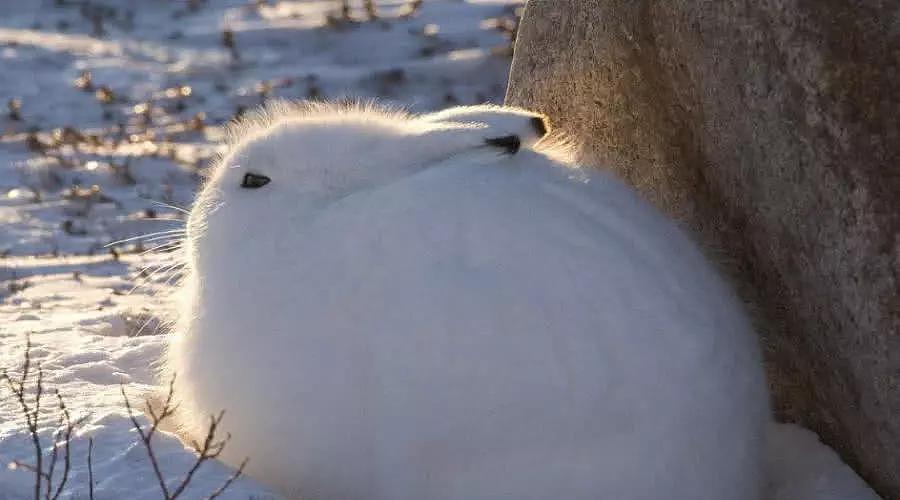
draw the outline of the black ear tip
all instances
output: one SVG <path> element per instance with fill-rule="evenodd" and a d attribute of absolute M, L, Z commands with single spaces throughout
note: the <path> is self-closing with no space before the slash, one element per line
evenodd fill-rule
<path fill-rule="evenodd" d="M 252 173 L 248 172 L 243 176 L 241 186 L 243 188 L 247 188 L 254 189 L 259 188 L 268 184 L 271 180 L 270 178 L 264 175 Z"/>
<path fill-rule="evenodd" d="M 540 139 L 547 134 L 548 130 L 546 123 L 543 117 L 535 116 L 530 119 L 530 123 Z"/>
<path fill-rule="evenodd" d="M 518 152 L 521 146 L 521 138 L 517 135 L 505 136 L 485 139 L 485 143 L 488 145 L 504 149 L 507 154 L 514 154 Z"/>

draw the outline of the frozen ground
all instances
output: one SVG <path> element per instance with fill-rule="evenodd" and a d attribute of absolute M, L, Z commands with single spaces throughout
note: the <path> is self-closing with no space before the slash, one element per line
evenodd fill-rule
<path fill-rule="evenodd" d="M 189 206 L 199 176 L 217 150 L 221 123 L 270 97 L 306 98 L 377 97 L 417 111 L 502 99 L 509 61 L 506 35 L 517 0 L 427 0 L 416 13 L 402 19 L 406 0 L 380 1 L 386 21 L 358 23 L 327 20 L 337 1 L 251 2 L 244 0 L 62 0 L 0 0 L 0 99 L 0 187 L 0 365 L 18 374 L 26 335 L 31 334 L 33 361 L 42 367 L 47 390 L 59 389 L 74 418 L 85 418 L 72 445 L 72 471 L 63 498 L 87 498 L 86 442 L 92 436 L 95 499 L 162 499 L 151 466 L 123 407 L 120 386 L 124 383 L 133 402 L 159 391 L 154 371 L 167 337 L 163 325 L 172 315 L 166 292 L 178 275 L 160 267 L 170 246 L 144 254 L 167 240 L 125 241 L 106 249 L 107 243 L 180 227 L 178 207 Z M 867 499 L 876 498 L 815 436 L 788 425 L 772 431 L 772 500 Z M 4 467 L 12 461 L 33 462 L 31 444 L 13 397 L 2 387 L 0 403 L 0 500 L 31 499 L 32 474 Z M 162 434 L 153 439 L 165 475 L 176 484 L 195 459 L 173 436 Z M 206 463 L 182 498 L 204 498 L 230 476 L 231 471 L 217 463 Z M 222 498 L 273 498 L 254 481 L 240 478 Z M 55 417 L 49 410 L 42 421 L 42 437 L 47 450 Z M 230 31 L 232 49 L 222 44 Z"/>

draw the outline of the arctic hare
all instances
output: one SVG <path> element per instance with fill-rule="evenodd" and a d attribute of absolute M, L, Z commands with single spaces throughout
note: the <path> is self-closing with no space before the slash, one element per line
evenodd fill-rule
<path fill-rule="evenodd" d="M 653 499 L 758 500 L 767 399 L 758 346 L 744 311 L 733 293 L 686 235 L 621 183 L 602 172 L 585 171 L 546 157 L 538 140 L 546 131 L 540 116 L 522 110 L 494 107 L 456 108 L 433 115 L 413 116 L 371 108 L 308 104 L 271 107 L 236 127 L 234 144 L 206 182 L 188 222 L 188 265 L 180 327 L 168 353 L 168 368 L 175 373 L 185 433 L 201 433 L 210 414 L 226 409 L 223 428 L 234 436 L 223 458 L 234 465 L 249 455 L 249 473 L 285 493 L 309 500 Z"/>

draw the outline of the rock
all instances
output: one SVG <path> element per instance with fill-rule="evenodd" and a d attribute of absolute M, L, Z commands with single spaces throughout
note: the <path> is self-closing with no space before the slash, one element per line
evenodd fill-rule
<path fill-rule="evenodd" d="M 530 1 L 525 11 L 515 51 L 507 103 L 546 112 L 552 124 L 582 142 L 581 157 L 586 164 L 613 168 L 659 206 L 688 225 L 716 251 L 758 317 L 778 417 L 813 429 L 885 497 L 900 498 L 900 209 L 900 3 L 887 0 L 818 0 L 674 0 L 662 2 L 625 0 Z"/>

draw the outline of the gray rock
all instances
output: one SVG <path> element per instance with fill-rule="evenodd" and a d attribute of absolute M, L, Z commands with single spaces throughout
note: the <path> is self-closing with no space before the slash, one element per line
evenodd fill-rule
<path fill-rule="evenodd" d="M 758 317 L 778 417 L 812 428 L 885 497 L 900 498 L 900 148 L 900 3 L 895 0 L 666 0 L 531 0 L 525 11 L 516 47 L 507 102 L 548 113 L 551 124 L 582 141 L 581 159 L 588 164 L 612 168 L 670 214 L 684 221 L 716 252 Z"/>

